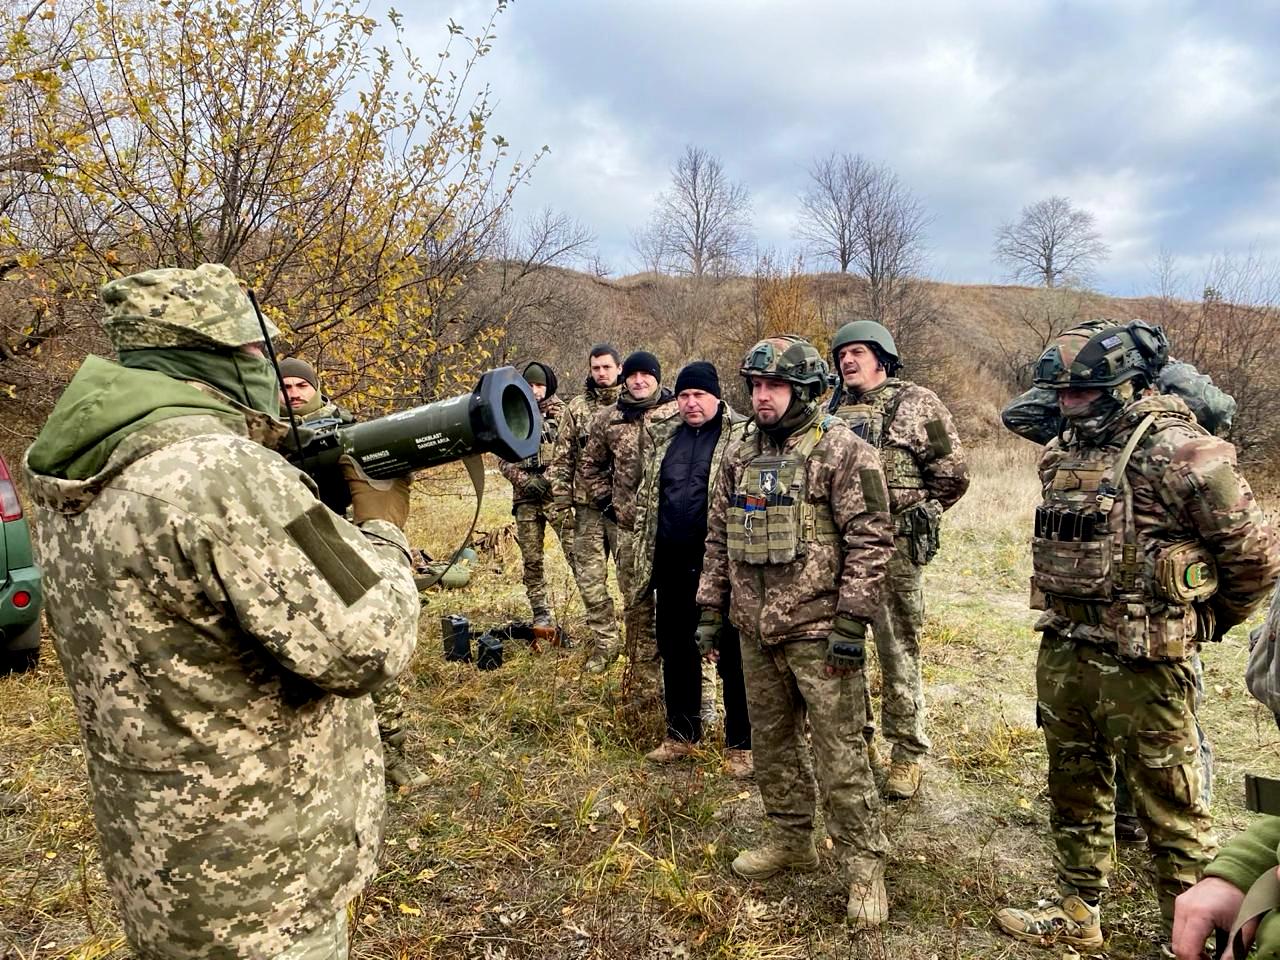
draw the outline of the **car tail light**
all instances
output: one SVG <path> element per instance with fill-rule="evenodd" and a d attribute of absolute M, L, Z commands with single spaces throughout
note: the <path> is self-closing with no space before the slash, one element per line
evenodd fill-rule
<path fill-rule="evenodd" d="M 12 598 L 12 602 L 15 607 L 24 608 L 30 604 L 31 600 L 31 595 L 25 591 L 16 591 Z"/>
<path fill-rule="evenodd" d="M 6 522 L 21 519 L 23 515 L 21 504 L 6 465 L 0 457 L 0 519 Z"/>

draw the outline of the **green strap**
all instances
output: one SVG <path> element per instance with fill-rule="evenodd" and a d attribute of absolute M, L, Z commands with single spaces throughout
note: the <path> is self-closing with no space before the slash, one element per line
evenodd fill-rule
<path fill-rule="evenodd" d="M 1233 956 L 1243 960 L 1248 951 L 1243 942 L 1241 931 L 1244 926 L 1252 920 L 1260 918 L 1280 906 L 1280 881 L 1275 867 L 1268 867 L 1254 883 L 1246 894 L 1233 924 L 1230 934 Z"/>
<path fill-rule="evenodd" d="M 481 455 L 473 455 L 463 460 L 472 483 L 476 500 L 475 511 L 469 528 L 462 541 L 453 553 L 448 563 L 443 566 L 440 571 L 429 578 L 418 582 L 419 592 L 425 591 L 439 582 L 458 559 L 462 551 L 469 545 L 481 511 L 485 481 L 483 461 Z"/>

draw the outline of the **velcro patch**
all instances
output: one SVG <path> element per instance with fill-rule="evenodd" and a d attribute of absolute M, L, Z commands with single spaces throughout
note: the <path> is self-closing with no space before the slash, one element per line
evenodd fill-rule
<path fill-rule="evenodd" d="M 936 458 L 945 457 L 952 452 L 952 445 L 943 423 L 938 419 L 932 419 L 925 424 L 930 450 Z"/>
<path fill-rule="evenodd" d="M 1203 504 L 1212 511 L 1223 513 L 1230 513 L 1238 508 L 1241 495 L 1241 490 L 1238 476 L 1231 463 L 1222 460 L 1210 470 L 1200 476 L 1198 480 Z"/>
<path fill-rule="evenodd" d="M 873 469 L 863 469 L 858 472 L 864 501 L 868 512 L 888 512 L 889 504 L 886 490 L 881 472 Z"/>
<path fill-rule="evenodd" d="M 380 578 L 359 553 L 343 538 L 336 525 L 336 517 L 328 508 L 318 503 L 305 513 L 289 523 L 285 530 L 346 605 L 350 607 L 379 582 Z"/>

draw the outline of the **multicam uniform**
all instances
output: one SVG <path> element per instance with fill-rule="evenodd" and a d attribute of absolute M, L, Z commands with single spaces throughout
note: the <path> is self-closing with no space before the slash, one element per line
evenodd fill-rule
<path fill-rule="evenodd" d="M 596 505 L 605 505 L 616 517 L 618 539 L 617 565 L 619 584 L 624 600 L 624 618 L 626 649 L 631 670 L 636 671 L 643 695 L 656 694 L 660 680 L 652 592 L 645 593 L 638 599 L 632 599 L 633 531 L 637 506 L 637 494 L 647 450 L 654 442 L 652 434 L 653 424 L 677 414 L 677 405 L 668 389 L 662 388 L 660 395 L 638 405 L 624 389 L 617 404 L 597 413 L 590 426 L 587 444 L 582 454 L 581 479 Z"/>
<path fill-rule="evenodd" d="M 1169 920 L 1173 897 L 1194 882 L 1215 849 L 1210 813 L 1202 796 L 1194 673 L 1189 660 L 1203 642 L 1218 639 L 1260 603 L 1279 571 L 1275 541 L 1245 480 L 1236 472 L 1234 447 L 1205 433 L 1180 399 L 1156 396 L 1129 404 L 1105 436 L 1090 444 L 1068 437 L 1050 443 L 1039 468 L 1046 501 L 1038 511 L 1033 545 L 1033 606 L 1046 610 L 1035 626 L 1044 634 L 1037 666 L 1038 716 L 1046 737 L 1059 881 L 1064 893 L 1101 894 L 1111 865 L 1112 769 L 1117 762 L 1124 770 L 1153 852 L 1162 908 Z"/>
<path fill-rule="evenodd" d="M 563 514 L 572 511 L 560 524 L 562 543 L 571 557 L 571 564 L 582 600 L 595 654 L 607 662 L 616 657 L 618 646 L 616 613 L 607 585 L 608 556 L 617 552 L 615 524 L 596 507 L 582 474 L 583 454 L 587 443 L 591 421 L 598 412 L 616 404 L 621 386 L 599 387 L 589 377 L 584 393 L 570 399 L 565 406 L 548 476 L 555 509 Z"/>
<path fill-rule="evenodd" d="M 879 817 L 880 801 L 859 730 L 863 713 L 863 677 L 860 669 L 836 676 L 825 675 L 828 638 L 839 616 L 870 624 L 879 608 L 882 583 L 892 550 L 892 531 L 883 476 L 876 452 L 839 420 L 816 413 L 780 443 L 755 428 L 727 453 L 709 513 L 706 553 L 697 599 L 700 608 L 728 611 L 728 618 L 740 631 L 756 772 L 764 807 L 783 845 L 793 848 L 811 843 L 816 798 L 805 717 L 812 732 L 812 753 L 822 790 L 825 823 L 839 859 L 854 877 L 879 864 L 887 848 Z"/>
<path fill-rule="evenodd" d="M 214 391 L 147 369 L 132 369 L 90 356 L 77 373 L 27 457 L 29 488 L 39 517 L 37 547 L 46 578 L 47 614 L 80 724 L 106 877 L 131 946 L 141 960 L 270 957 L 328 936 L 331 957 L 345 956 L 345 907 L 375 871 L 385 802 L 381 753 L 368 694 L 405 667 L 416 639 L 418 605 L 402 531 L 385 520 L 349 525 L 318 502 L 312 481 L 257 441 L 280 440 L 278 424 Z M 137 306 L 129 349 L 183 346 L 195 366 L 206 351 L 261 339 L 247 302 L 226 267 L 149 271 L 121 303 L 117 296 L 135 277 L 111 283 L 118 312 Z M 56 450 L 74 439 L 73 447 L 110 450 L 93 469 L 69 469 Z M 167 315 L 184 311 L 184 297 L 194 344 L 174 344 Z M 200 284 L 209 278 L 235 305 L 210 303 Z M 243 335 L 230 340 L 228 330 L 238 314 Z M 124 356 L 122 327 L 108 328 Z"/>
<path fill-rule="evenodd" d="M 892 746 L 892 760 L 914 762 L 929 751 L 930 743 L 924 729 L 924 706 L 919 648 L 924 615 L 922 571 L 937 549 L 941 514 L 961 498 L 970 484 L 960 439 L 948 410 L 931 390 L 891 376 L 876 388 L 841 405 L 836 411 L 858 434 L 880 452 L 894 524 L 895 550 L 888 566 L 883 603 L 874 623 L 874 637 L 883 678 L 882 707 L 885 740 Z M 875 731 L 869 701 L 864 735 L 870 741 Z"/>
<path fill-rule="evenodd" d="M 552 497 L 547 474 L 561 429 L 565 403 L 557 397 L 551 395 L 538 403 L 542 417 L 542 434 L 539 449 L 533 456 L 517 463 L 502 462 L 499 469 L 513 487 L 513 513 L 516 519 L 518 544 L 522 555 L 524 587 L 535 619 L 550 618 L 551 611 L 546 590 L 544 566 L 545 535 L 548 523 L 547 509 Z M 548 485 L 538 493 L 529 487 L 533 478 L 542 478 Z M 561 542 L 567 556 L 573 545 Z"/>

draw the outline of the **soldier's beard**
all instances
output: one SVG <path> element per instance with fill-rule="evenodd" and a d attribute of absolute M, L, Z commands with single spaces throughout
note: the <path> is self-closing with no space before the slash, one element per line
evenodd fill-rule
<path fill-rule="evenodd" d="M 811 423 L 816 413 L 816 403 L 800 400 L 793 386 L 789 405 L 781 416 L 771 425 L 758 421 L 759 428 L 777 442 L 781 442 L 787 437 Z"/>

